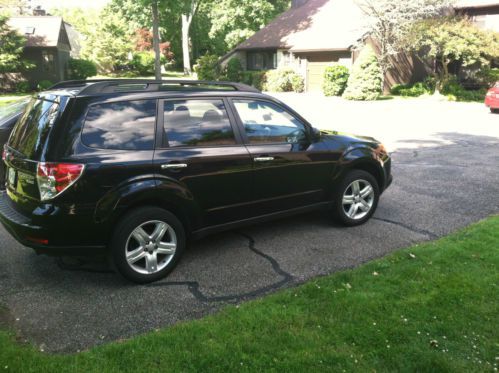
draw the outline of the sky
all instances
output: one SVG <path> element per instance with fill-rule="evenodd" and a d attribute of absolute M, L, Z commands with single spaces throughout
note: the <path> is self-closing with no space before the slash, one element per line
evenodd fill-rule
<path fill-rule="evenodd" d="M 68 8 L 76 7 L 87 8 L 100 8 L 106 5 L 110 0 L 31 0 L 32 7 L 39 5 L 41 5 L 43 9 L 49 10 L 52 8 L 57 8 L 61 7 Z"/>

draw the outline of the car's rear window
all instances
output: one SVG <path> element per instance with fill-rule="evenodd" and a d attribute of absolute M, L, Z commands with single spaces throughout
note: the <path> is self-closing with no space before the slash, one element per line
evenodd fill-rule
<path fill-rule="evenodd" d="M 9 146 L 22 154 L 27 158 L 37 160 L 40 156 L 51 128 L 57 120 L 61 111 L 59 97 L 52 101 L 38 98 L 34 98 L 28 105 L 24 113 L 15 127 L 9 140 Z"/>
<path fill-rule="evenodd" d="M 154 145 L 154 141 L 156 114 L 156 100 L 137 100 L 135 101 L 129 101 L 98 104 L 90 106 L 86 118 L 82 134 L 82 142 L 89 147 L 101 149 L 130 150 L 152 150 Z"/>

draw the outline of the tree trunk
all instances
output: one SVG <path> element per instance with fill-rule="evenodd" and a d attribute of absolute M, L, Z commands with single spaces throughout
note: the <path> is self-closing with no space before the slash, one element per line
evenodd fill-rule
<path fill-rule="evenodd" d="M 159 43 L 160 45 L 159 25 L 158 4 L 158 0 L 153 0 L 152 3 L 153 27 L 153 47 L 155 55 L 155 62 L 154 66 L 155 72 L 155 77 L 158 81 L 162 79 L 161 70 L 161 57 Z"/>
<path fill-rule="evenodd" d="M 189 32 L 191 21 L 191 15 L 182 14 L 182 45 L 183 55 L 184 75 L 190 75 L 191 73 L 190 53 L 189 38 Z"/>

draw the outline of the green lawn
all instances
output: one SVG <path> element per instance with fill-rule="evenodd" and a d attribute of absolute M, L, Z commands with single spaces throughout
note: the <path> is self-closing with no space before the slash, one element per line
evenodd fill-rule
<path fill-rule="evenodd" d="M 0 369 L 17 371 L 58 372 L 71 371 L 92 372 L 179 371 L 260 371 L 264 370 L 293 372 L 314 371 L 419 371 L 423 372 L 438 371 L 454 372 L 493 371 L 499 362 L 499 217 L 494 217 L 438 241 L 412 247 L 354 269 L 314 280 L 304 285 L 276 293 L 263 299 L 246 303 L 238 307 L 230 306 L 215 315 L 142 336 L 125 342 L 106 345 L 75 355 L 47 355 L 16 343 L 12 334 L 5 331 L 0 333 Z"/>
<path fill-rule="evenodd" d="M 0 94 L 0 109 L 3 105 L 4 106 L 19 100 L 29 95 L 29 94 L 24 93 L 20 94 L 16 94 L 10 93 L 8 94 Z"/>

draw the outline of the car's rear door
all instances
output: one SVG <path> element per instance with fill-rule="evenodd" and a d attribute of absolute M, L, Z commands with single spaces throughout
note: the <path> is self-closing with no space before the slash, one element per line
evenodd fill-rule
<path fill-rule="evenodd" d="M 247 147 L 251 155 L 254 167 L 253 184 L 254 211 L 256 215 L 260 215 L 317 204 L 326 201 L 335 163 L 334 156 L 322 142 L 314 140 L 312 130 L 304 121 L 281 105 L 272 101 L 261 98 L 232 98 L 231 102 Z"/>
<path fill-rule="evenodd" d="M 187 190 L 201 217 L 201 227 L 213 226 L 246 218 L 251 215 L 251 176 L 252 160 L 231 115 L 227 109 L 227 100 L 221 97 L 203 98 L 167 99 L 160 101 L 159 118 L 159 132 L 162 137 L 162 146 L 155 151 L 154 162 L 156 172 L 178 183 Z"/>

